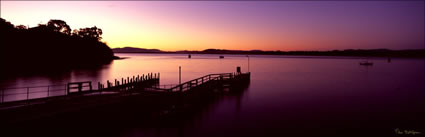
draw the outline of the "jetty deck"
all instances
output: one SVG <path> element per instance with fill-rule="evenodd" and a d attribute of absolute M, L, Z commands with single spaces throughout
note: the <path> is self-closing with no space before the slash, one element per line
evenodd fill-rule
<path fill-rule="evenodd" d="M 20 117 L 20 120 L 12 120 L 13 123 L 39 117 L 53 116 L 59 113 L 65 113 L 104 106 L 119 104 L 125 102 L 131 102 L 131 104 L 136 104 L 140 102 L 147 104 L 151 104 L 158 103 L 157 100 L 163 100 L 167 98 L 164 103 L 168 102 L 172 104 L 188 98 L 199 98 L 200 96 L 212 96 L 217 94 L 235 91 L 244 87 L 250 82 L 250 73 L 231 73 L 209 74 L 183 83 L 178 85 L 168 86 L 163 86 L 159 85 L 159 73 L 132 77 L 124 78 L 120 81 L 116 80 L 113 82 L 108 81 L 104 84 L 98 83 L 98 89 L 94 89 L 90 81 L 68 83 L 62 89 L 63 95 L 58 95 L 52 94 L 56 91 L 36 92 L 30 92 L 31 87 L 27 88 L 26 97 L 28 97 L 21 100 L 7 101 L 0 103 L 0 120 L 7 122 L 7 118 L 16 117 Z M 30 98 L 32 94 L 38 94 L 45 93 L 46 97 Z M 2 98 L 11 93 L 2 93 Z"/>
<path fill-rule="evenodd" d="M 146 75 L 140 75 L 121 79 L 121 82 L 115 79 L 114 84 L 108 80 L 106 84 L 98 83 L 97 89 L 93 88 L 92 82 L 88 81 L 78 82 L 73 82 L 61 85 L 37 86 L 31 87 L 11 88 L 5 89 L 1 89 L 0 94 L 0 110 L 15 108 L 47 103 L 52 102 L 56 102 L 64 100 L 75 100 L 85 98 L 94 98 L 118 96 L 127 96 L 127 94 L 132 94 L 137 91 L 142 91 L 144 88 L 154 86 L 159 84 L 159 74 L 150 73 Z"/>

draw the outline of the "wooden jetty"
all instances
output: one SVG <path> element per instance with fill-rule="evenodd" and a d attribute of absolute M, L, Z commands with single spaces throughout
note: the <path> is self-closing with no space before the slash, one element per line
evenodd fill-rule
<path fill-rule="evenodd" d="M 131 93 L 138 90 L 143 90 L 143 88 L 148 87 L 154 86 L 159 84 L 160 73 L 151 73 L 131 77 L 123 78 L 122 77 L 121 82 L 115 78 L 114 83 L 113 83 L 108 80 L 105 84 L 97 83 L 98 89 L 93 89 L 92 82 L 88 81 L 80 82 L 72 82 L 67 84 L 61 85 L 38 86 L 30 87 L 14 88 L 4 89 L 0 89 L 0 110 L 31 105 L 52 102 L 59 100 L 68 100 L 72 98 L 86 98 L 89 96 L 100 96 L 121 95 Z M 8 100 L 8 96 L 14 97 Z M 15 91 L 15 93 L 10 93 L 11 91 Z"/>
<path fill-rule="evenodd" d="M 185 92 L 202 90 L 207 89 L 213 89 L 222 90 L 226 88 L 237 88 L 239 84 L 250 80 L 250 73 L 222 73 L 218 74 L 211 74 L 200 77 L 175 86 L 173 86 L 170 88 L 161 88 L 161 86 L 152 86 L 154 87 L 145 88 L 145 91 L 149 91 L 158 92 L 158 91 L 165 92 Z"/>
<path fill-rule="evenodd" d="M 106 84 L 98 83 L 98 89 L 93 89 L 90 81 L 70 83 L 66 84 L 65 95 L 55 96 L 50 96 L 32 99 L 28 98 L 24 100 L 4 102 L 0 104 L 0 120 L 4 121 L 8 121 L 7 117 L 20 117 L 19 121 L 24 121 L 30 119 L 36 119 L 41 116 L 53 116 L 59 113 L 65 113 L 83 110 L 86 109 L 98 108 L 100 106 L 113 106 L 117 104 L 123 104 L 123 102 L 132 102 L 130 103 L 124 103 L 121 107 L 129 105 L 130 106 L 137 104 L 156 104 L 158 100 L 167 100 L 160 103 L 173 104 L 179 103 L 183 100 L 189 100 L 186 98 L 198 99 L 202 96 L 212 96 L 223 93 L 227 93 L 235 91 L 242 91 L 238 89 L 246 88 L 247 82 L 249 85 L 250 77 L 250 73 L 239 73 L 229 73 L 211 74 L 200 77 L 178 85 L 169 86 L 169 87 L 159 85 L 159 73 L 132 77 L 133 78 L 127 77 L 127 79 L 121 79 L 121 82 L 117 80 L 113 82 L 107 81 Z M 15 118 L 12 122 L 13 123 L 17 122 Z M 28 92 L 27 96 L 29 96 L 31 92 Z"/>

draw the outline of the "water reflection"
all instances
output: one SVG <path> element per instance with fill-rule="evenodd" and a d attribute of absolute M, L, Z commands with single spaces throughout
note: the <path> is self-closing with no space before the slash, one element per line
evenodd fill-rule
<path fill-rule="evenodd" d="M 0 101 L 3 102 L 22 100 L 51 96 L 66 95 L 66 85 L 68 82 L 72 82 L 89 81 L 93 82 L 94 88 L 97 88 L 97 82 L 103 82 L 104 78 L 108 78 L 109 74 L 108 70 L 111 64 L 107 64 L 105 65 L 79 68 L 71 70 L 50 70 L 49 72 L 33 73 L 25 73 L 18 75 L 11 75 L 1 78 L 0 83 L 0 94 L 2 95 Z M 29 95 L 26 94 L 29 93 Z"/>
<path fill-rule="evenodd" d="M 28 87 L 39 86 L 56 85 L 65 84 L 69 82 L 87 81 L 98 82 L 104 81 L 104 78 L 108 78 L 110 74 L 109 69 L 113 63 L 109 64 L 96 66 L 78 68 L 70 70 L 50 70 L 49 72 L 29 73 L 24 73 L 17 75 L 11 75 L 0 78 L 0 88 L 3 89 L 7 88 Z"/>
<path fill-rule="evenodd" d="M 134 128 L 124 129 L 120 132 L 122 137 L 135 136 L 153 136 L 157 137 L 168 136 L 209 136 L 204 132 L 197 132 L 202 131 L 203 123 L 206 120 L 212 115 L 219 113 L 233 113 L 235 114 L 233 118 L 238 118 L 242 106 L 241 105 L 242 98 L 247 94 L 249 86 L 249 82 L 241 88 L 222 95 L 211 96 L 207 98 L 200 98 L 199 100 L 192 102 L 191 107 L 185 111 L 178 114 L 173 117 L 162 120 L 159 126 L 150 126 Z M 225 106 L 223 109 L 223 105 Z M 232 121 L 231 119 L 228 120 Z"/>
<path fill-rule="evenodd" d="M 254 56 L 250 57 L 251 84 L 242 94 L 233 96 L 229 95 L 202 101 L 195 110 L 161 122 L 137 119 L 133 117 L 150 117 L 152 114 L 137 113 L 141 110 L 152 109 L 156 107 L 149 105 L 140 106 L 131 105 L 127 108 L 120 108 L 120 106 L 109 106 L 110 111 L 100 111 L 90 117 L 99 116 L 97 120 L 84 119 L 86 124 L 106 125 L 101 128 L 89 128 L 93 133 L 83 129 L 79 133 L 87 131 L 97 137 L 97 133 L 107 136 L 121 136 L 125 137 L 134 136 L 322 136 L 394 136 L 394 128 L 409 129 L 425 133 L 423 124 L 425 112 L 425 92 L 425 64 L 423 59 L 404 59 L 392 58 L 389 64 L 387 58 L 371 58 L 375 65 L 367 67 L 358 65 L 362 58 L 339 57 L 303 57 L 281 56 Z M 153 72 L 161 72 L 161 84 L 178 84 L 178 66 L 182 66 L 182 82 L 212 73 L 234 72 L 237 66 L 241 66 L 243 72 L 247 71 L 247 57 L 242 55 L 227 55 L 222 59 L 218 59 L 218 55 L 201 55 L 193 54 L 190 60 L 187 55 L 171 54 L 118 54 L 118 56 L 131 58 L 123 60 L 117 60 L 105 67 L 86 71 L 72 72 L 50 76 L 40 76 L 15 78 L 9 85 L 1 81 L 2 86 L 22 86 L 29 83 L 36 85 L 43 81 L 52 81 L 51 84 L 69 81 L 83 81 L 87 80 L 102 81 L 117 79 L 124 77 Z M 72 122 L 75 118 L 84 117 L 89 114 L 70 114 L 66 116 L 74 118 L 64 122 Z M 165 100 L 156 100 L 159 104 Z"/>

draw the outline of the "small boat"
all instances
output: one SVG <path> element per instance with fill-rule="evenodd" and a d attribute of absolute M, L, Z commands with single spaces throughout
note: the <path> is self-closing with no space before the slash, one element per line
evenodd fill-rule
<path fill-rule="evenodd" d="M 358 64 L 365 66 L 372 66 L 373 64 L 373 62 L 365 61 L 361 62 Z"/>
<path fill-rule="evenodd" d="M 224 56 L 219 56 L 220 59 L 224 58 Z"/>
<path fill-rule="evenodd" d="M 188 58 L 191 58 L 191 54 L 190 55 L 189 53 Z"/>

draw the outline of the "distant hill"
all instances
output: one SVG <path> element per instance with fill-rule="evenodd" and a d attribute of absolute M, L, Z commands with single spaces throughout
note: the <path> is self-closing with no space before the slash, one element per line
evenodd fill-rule
<path fill-rule="evenodd" d="M 151 49 L 135 48 L 128 47 L 124 48 L 113 49 L 115 53 L 121 52 L 122 53 L 169 53 L 192 54 L 233 54 L 256 55 L 285 55 L 298 56 L 296 55 L 305 56 L 347 56 L 370 57 L 395 57 L 418 58 L 425 58 L 425 49 L 418 49 L 400 50 L 378 49 L 351 49 L 341 50 L 319 51 L 274 51 L 252 50 L 237 50 L 215 49 L 208 49 L 200 51 L 193 51 L 185 50 L 172 52 L 157 50 L 159 49 Z"/>
<path fill-rule="evenodd" d="M 125 47 L 123 48 L 114 48 L 112 49 L 114 53 L 158 53 L 163 52 L 163 51 L 156 49 L 151 49 L 139 48 L 129 47 Z"/>
<path fill-rule="evenodd" d="M 238 50 L 213 49 L 205 49 L 207 50 L 199 51 L 180 51 L 176 53 L 178 53 L 197 54 L 195 53 L 204 54 L 238 54 L 261 55 L 287 55 L 314 56 L 347 56 L 370 57 L 397 57 L 418 58 L 425 58 L 425 49 L 418 49 L 400 50 L 378 49 L 351 49 L 341 50 L 319 51 L 272 51 L 252 50 L 248 51 Z"/>

